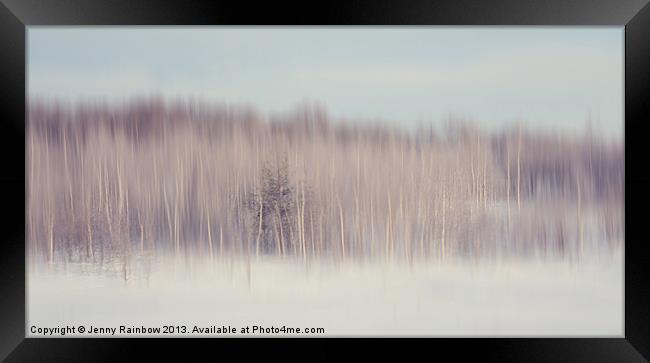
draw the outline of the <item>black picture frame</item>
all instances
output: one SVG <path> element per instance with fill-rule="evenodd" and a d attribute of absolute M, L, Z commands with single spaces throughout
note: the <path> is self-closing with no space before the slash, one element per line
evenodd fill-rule
<path fill-rule="evenodd" d="M 25 204 L 19 197 L 25 193 L 25 160 L 24 156 L 26 97 L 25 91 L 26 27 L 38 25 L 376 25 L 495 25 L 586 26 L 612 25 L 625 27 L 625 190 L 625 335 L 619 338 L 538 338 L 426 339 L 402 340 L 381 340 L 376 347 L 365 347 L 369 339 L 301 339 L 302 347 L 312 356 L 338 358 L 366 357 L 379 353 L 383 358 L 398 357 L 411 360 L 414 345 L 430 359 L 451 355 L 455 359 L 476 359 L 492 361 L 563 362 L 585 361 L 632 362 L 650 360 L 650 285 L 648 275 L 650 256 L 646 251 L 642 224 L 647 218 L 643 208 L 649 206 L 650 175 L 644 153 L 645 124 L 650 120 L 650 7 L 647 0 L 545 0 L 502 0 L 489 2 L 477 0 L 392 2 L 382 1 L 303 2 L 295 4 L 276 2 L 262 2 L 253 5 L 246 2 L 121 0 L 116 1 L 80 0 L 0 0 L 0 109 L 1 114 L 0 153 L 3 157 L 0 172 L 0 187 L 4 212 L 0 260 L 0 357 L 9 361 L 120 361 L 135 357 L 137 351 L 148 361 L 168 360 L 180 357 L 193 361 L 194 354 L 204 353 L 206 360 L 222 359 L 225 351 L 246 358 L 251 352 L 266 357 L 287 357 L 295 354 L 296 348 L 285 340 L 269 339 L 147 339 L 25 338 Z M 330 348 L 333 343 L 341 343 L 350 348 L 364 348 L 352 353 Z"/>

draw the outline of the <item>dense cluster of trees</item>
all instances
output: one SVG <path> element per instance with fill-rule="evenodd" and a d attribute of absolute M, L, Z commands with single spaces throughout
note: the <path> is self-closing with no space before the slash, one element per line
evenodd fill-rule
<path fill-rule="evenodd" d="M 387 124 L 330 120 L 322 106 L 306 104 L 283 116 L 266 118 L 251 108 L 195 102 L 167 102 L 152 97 L 120 105 L 40 103 L 31 101 L 26 135 L 27 221 L 30 258 L 36 261 L 91 261 L 103 264 L 107 259 L 166 253 L 177 256 L 202 255 L 213 258 L 227 254 L 250 256 L 268 255 L 348 259 L 443 259 L 462 256 L 527 255 L 580 255 L 587 248 L 612 248 L 623 241 L 623 210 L 624 156 L 622 140 L 611 141 L 589 132 L 577 137 L 564 134 L 533 132 L 519 124 L 497 132 L 487 132 L 469 123 L 451 119 L 446 130 L 423 127 L 414 132 Z"/>

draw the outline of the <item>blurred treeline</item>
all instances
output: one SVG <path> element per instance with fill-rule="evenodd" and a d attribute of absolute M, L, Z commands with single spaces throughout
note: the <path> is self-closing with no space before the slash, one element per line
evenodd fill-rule
<path fill-rule="evenodd" d="M 617 248 L 623 241 L 624 140 L 609 140 L 587 129 L 582 136 L 532 130 L 520 123 L 498 131 L 486 131 L 469 122 L 451 118 L 442 129 L 424 125 L 413 132 L 392 124 L 332 120 L 322 106 L 307 103 L 281 116 L 267 117 L 248 107 L 148 98 L 117 105 L 83 103 L 68 107 L 60 103 L 30 102 L 26 135 L 27 225 L 30 258 L 36 261 L 91 261 L 99 264 L 114 258 L 167 253 L 177 256 L 269 255 L 294 256 L 307 260 L 323 257 L 341 259 L 438 259 L 503 255 L 578 256 L 587 251 Z"/>

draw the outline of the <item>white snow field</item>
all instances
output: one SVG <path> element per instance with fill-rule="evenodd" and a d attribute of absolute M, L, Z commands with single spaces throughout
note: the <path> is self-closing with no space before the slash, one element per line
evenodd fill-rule
<path fill-rule="evenodd" d="M 249 333 L 254 336 L 503 336 L 591 336 L 623 337 L 624 308 L 623 259 L 619 254 L 615 257 L 585 259 L 579 262 L 455 262 L 438 265 L 432 263 L 408 265 L 315 263 L 307 268 L 298 261 L 260 260 L 248 263 L 217 262 L 211 267 L 196 267 L 175 273 L 169 268 L 152 267 L 148 279 L 133 277 L 125 281 L 122 275 L 96 274 L 68 266 L 67 271 L 29 271 L 26 327 L 28 337 L 49 337 L 36 329 L 74 326 L 116 328 L 115 334 L 69 333 L 64 336 L 179 336 L 184 337 L 245 336 L 239 331 L 244 327 L 324 328 L 324 333 Z M 120 333 L 119 326 L 153 328 L 186 326 L 186 333 Z M 236 327 L 237 334 L 191 333 L 194 327 Z"/>

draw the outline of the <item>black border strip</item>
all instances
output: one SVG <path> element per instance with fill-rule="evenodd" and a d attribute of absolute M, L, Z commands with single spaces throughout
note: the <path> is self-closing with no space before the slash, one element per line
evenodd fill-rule
<path fill-rule="evenodd" d="M 53 1 L 25 0 L 3 0 L 17 17 L 27 25 L 211 25 L 219 24 L 228 25 L 435 25 L 624 25 L 646 4 L 648 0 L 574 0 L 570 1 L 550 0 L 506 0 L 492 1 L 472 0 L 444 1 L 414 0 L 398 2 L 375 0 L 353 0 L 333 2 L 319 1 L 290 2 L 284 1 L 270 1 L 254 3 L 247 1 L 201 1 L 109 0 L 102 1 L 64 0 Z"/>
<path fill-rule="evenodd" d="M 412 339 L 408 342 L 429 353 L 431 358 L 446 356 L 503 361 L 623 361 L 646 361 L 650 354 L 650 286 L 648 276 L 649 256 L 645 250 L 646 239 L 642 225 L 646 218 L 643 208 L 650 206 L 650 172 L 644 159 L 644 127 L 649 122 L 650 106 L 650 7 L 647 0 L 544 0 L 503 0 L 491 2 L 477 0 L 413 1 L 402 3 L 383 1 L 304 2 L 297 4 L 274 2 L 252 4 L 248 2 L 121 0 L 106 1 L 74 0 L 45 1 L 27 0 L 3 0 L 0 8 L 0 101 L 2 132 L 0 136 L 0 153 L 3 157 L 0 178 L 4 211 L 0 260 L 0 358 L 8 356 L 8 361 L 59 361 L 94 360 L 121 361 L 129 358 L 139 350 L 147 360 L 168 360 L 201 352 L 214 359 L 221 358 L 226 351 L 244 356 L 254 352 L 271 357 L 290 357 L 296 349 L 281 343 L 289 339 L 233 339 L 225 340 L 203 339 L 25 339 L 25 249 L 24 190 L 25 54 L 26 26 L 39 25 L 372 25 L 612 25 L 625 26 L 626 250 L 625 285 L 625 338 L 465 339 Z M 387 358 L 389 353 L 407 359 L 412 349 L 392 345 L 406 340 L 380 339 L 380 347 L 366 348 L 367 339 L 310 339 L 301 342 L 310 354 L 340 358 L 354 356 L 329 347 L 334 341 L 352 348 L 364 348 L 363 357 L 378 353 Z M 262 345 L 259 349 L 248 349 L 250 342 Z"/>

